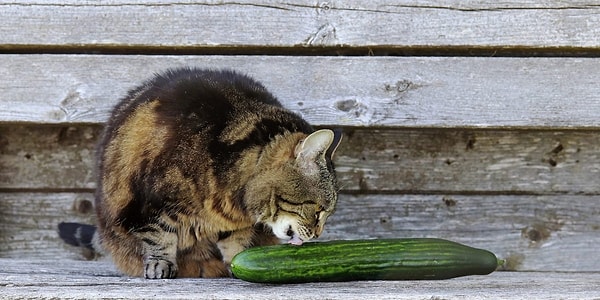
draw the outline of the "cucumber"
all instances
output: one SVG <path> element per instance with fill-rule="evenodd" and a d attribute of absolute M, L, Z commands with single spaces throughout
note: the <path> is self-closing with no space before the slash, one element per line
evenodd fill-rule
<path fill-rule="evenodd" d="M 428 238 L 408 238 L 406 239 L 349 240 L 305 243 L 301 246 L 287 245 L 276 245 L 250 248 L 239 253 L 232 260 L 231 269 L 234 276 L 245 281 L 264 283 L 290 283 L 368 280 L 421 280 L 444 279 L 470 275 L 484 275 L 493 272 L 501 262 L 494 254 L 486 250 L 474 248 L 458 243 L 442 239 Z"/>

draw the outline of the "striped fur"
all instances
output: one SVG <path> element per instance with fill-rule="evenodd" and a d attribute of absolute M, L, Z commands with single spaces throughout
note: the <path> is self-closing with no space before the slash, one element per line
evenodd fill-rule
<path fill-rule="evenodd" d="M 330 130 L 315 131 L 303 119 L 287 110 L 260 84 L 248 77 L 229 71 L 217 71 L 194 69 L 176 69 L 157 76 L 131 92 L 114 109 L 98 149 L 99 181 L 96 198 L 98 233 L 102 246 L 112 257 L 118 268 L 128 275 L 153 278 L 194 277 L 216 277 L 229 276 L 228 265 L 233 255 L 250 246 L 278 243 L 281 239 L 296 244 L 320 236 L 327 217 L 334 211 L 337 198 L 336 180 L 331 157 L 340 139 Z"/>

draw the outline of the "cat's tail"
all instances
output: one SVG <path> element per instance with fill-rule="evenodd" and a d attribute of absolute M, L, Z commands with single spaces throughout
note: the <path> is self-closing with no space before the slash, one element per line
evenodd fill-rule
<path fill-rule="evenodd" d="M 58 225 L 58 229 L 59 237 L 68 244 L 78 247 L 82 247 L 86 249 L 91 250 L 94 254 L 98 254 L 103 255 L 104 251 L 100 243 L 100 239 L 98 231 L 96 226 L 86 224 L 76 223 L 63 222 Z"/>

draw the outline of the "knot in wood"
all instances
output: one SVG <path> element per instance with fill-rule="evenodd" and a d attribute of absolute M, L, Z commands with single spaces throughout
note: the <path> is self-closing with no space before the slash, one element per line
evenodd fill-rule
<path fill-rule="evenodd" d="M 337 109 L 341 111 L 348 112 L 358 107 L 360 105 L 359 104 L 356 100 L 352 99 L 347 100 L 337 101 L 335 105 Z"/>

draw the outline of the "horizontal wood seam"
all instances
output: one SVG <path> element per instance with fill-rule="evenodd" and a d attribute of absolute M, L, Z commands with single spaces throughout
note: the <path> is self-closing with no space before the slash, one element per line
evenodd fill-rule
<path fill-rule="evenodd" d="M 225 45 L 207 46 L 161 46 L 139 45 L 107 44 L 50 45 L 40 44 L 41 45 L 31 44 L 20 45 L 10 44 L 0 44 L 0 54 L 87 54 L 110 55 L 257 55 L 298 56 L 421 56 L 484 57 L 576 57 L 589 58 L 600 57 L 600 47 L 567 47 L 563 46 L 551 47 L 528 47 L 516 45 L 496 46 L 475 46 L 465 45 L 461 46 L 395 45 L 354 46 L 350 45 L 320 46 L 264 46 Z"/>
<path fill-rule="evenodd" d="M 366 195 L 404 195 L 427 196 L 433 196 L 437 195 L 444 196 L 599 196 L 600 193 L 586 192 L 558 191 L 548 192 L 518 191 L 496 191 L 474 190 L 388 190 L 376 190 L 372 189 L 364 191 L 356 190 L 345 190 L 341 189 L 340 194 L 357 196 Z M 0 194 L 5 193 L 94 193 L 95 189 L 81 188 L 0 188 Z"/>

